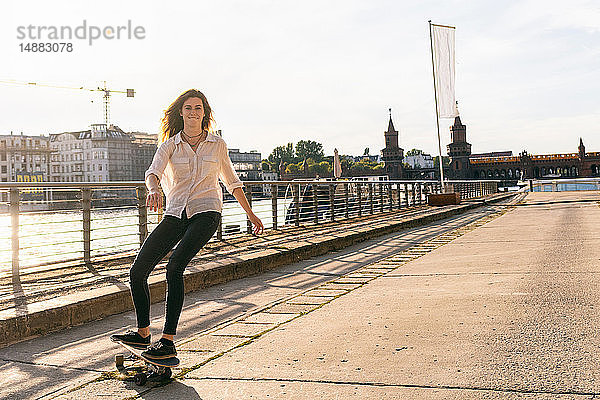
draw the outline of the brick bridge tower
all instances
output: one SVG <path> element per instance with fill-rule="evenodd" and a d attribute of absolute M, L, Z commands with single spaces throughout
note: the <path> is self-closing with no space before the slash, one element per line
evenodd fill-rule
<path fill-rule="evenodd" d="M 579 153 L 579 157 L 581 161 L 583 161 L 585 157 L 586 151 L 585 152 L 585 147 L 583 143 L 581 136 L 580 139 L 580 143 L 578 149 Z"/>
<path fill-rule="evenodd" d="M 389 110 L 390 116 L 387 131 L 384 133 L 386 146 L 382 151 L 382 158 L 384 162 L 384 170 L 390 179 L 401 179 L 403 176 L 403 149 L 399 147 L 398 140 L 398 132 L 394 128 L 391 116 L 391 107 Z"/>
<path fill-rule="evenodd" d="M 449 172 L 450 177 L 457 179 L 471 178 L 472 176 L 469 158 L 471 154 L 471 144 L 466 141 L 466 125 L 461 123 L 460 116 L 455 117 L 454 125 L 450 127 L 451 137 L 451 143 L 447 145 L 448 154 L 450 158 Z"/>

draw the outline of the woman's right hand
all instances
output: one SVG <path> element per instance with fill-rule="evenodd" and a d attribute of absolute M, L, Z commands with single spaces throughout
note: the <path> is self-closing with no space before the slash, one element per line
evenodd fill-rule
<path fill-rule="evenodd" d="M 163 204 L 162 206 L 163 201 L 163 197 L 161 192 L 149 192 L 147 195 L 146 202 L 146 206 L 150 208 L 151 211 L 155 211 L 162 210 Z"/>

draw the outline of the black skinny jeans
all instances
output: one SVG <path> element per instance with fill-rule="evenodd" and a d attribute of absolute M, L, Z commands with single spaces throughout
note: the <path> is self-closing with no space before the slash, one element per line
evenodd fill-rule
<path fill-rule="evenodd" d="M 175 335 L 184 300 L 184 286 L 183 273 L 189 262 L 208 241 L 216 231 L 222 215 L 214 211 L 203 212 L 195 215 L 188 219 L 184 210 L 182 217 L 165 216 L 144 242 L 130 270 L 130 288 L 136 312 L 137 324 L 139 328 L 149 327 L 150 323 L 149 315 L 150 311 L 150 295 L 147 281 L 151 272 L 173 247 L 178 242 L 177 248 L 173 252 L 166 267 L 167 289 L 165 325 L 163 330 L 164 334 Z"/>

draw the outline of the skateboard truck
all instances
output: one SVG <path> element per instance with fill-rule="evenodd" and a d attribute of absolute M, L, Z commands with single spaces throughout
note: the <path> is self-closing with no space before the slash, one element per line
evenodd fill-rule
<path fill-rule="evenodd" d="M 164 359 L 156 360 L 145 357 L 141 354 L 145 349 L 145 347 L 136 347 L 128 345 L 119 341 L 115 341 L 130 352 L 128 355 L 118 354 L 115 357 L 115 364 L 120 373 L 126 376 L 125 380 L 133 381 L 137 386 L 142 386 L 149 382 L 161 382 L 169 380 L 173 374 L 171 368 L 179 366 L 179 359 L 175 357 Z M 136 362 L 141 360 L 145 366 L 125 366 L 126 361 Z M 131 371 L 138 371 L 132 376 L 126 373 Z"/>

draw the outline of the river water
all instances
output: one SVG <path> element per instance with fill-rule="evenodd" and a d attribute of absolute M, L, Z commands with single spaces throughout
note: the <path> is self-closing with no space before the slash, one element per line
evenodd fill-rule
<path fill-rule="evenodd" d="M 21 269 L 47 263 L 54 263 L 83 258 L 83 226 L 81 210 L 69 210 L 67 211 L 55 211 L 22 213 L 19 218 L 19 256 Z M 140 248 L 137 209 L 132 207 L 92 209 L 91 234 L 91 257 L 134 251 Z M 246 214 L 237 202 L 224 202 L 222 222 L 225 236 L 229 230 L 240 232 L 246 230 Z M 0 273 L 11 269 L 11 220 L 9 214 L 0 214 Z M 271 199 L 253 201 L 252 208 L 262 221 L 266 228 L 272 227 L 272 206 Z M 282 225 L 286 208 L 291 200 L 278 199 L 278 225 Z M 158 216 L 152 212 L 149 216 L 148 230 L 152 231 L 157 224 Z"/>
<path fill-rule="evenodd" d="M 600 190 L 600 184 L 596 183 L 557 183 L 555 191 L 579 191 Z M 534 187 L 534 192 L 554 191 L 552 181 L 547 182 L 549 183 L 544 183 L 539 186 Z"/>

